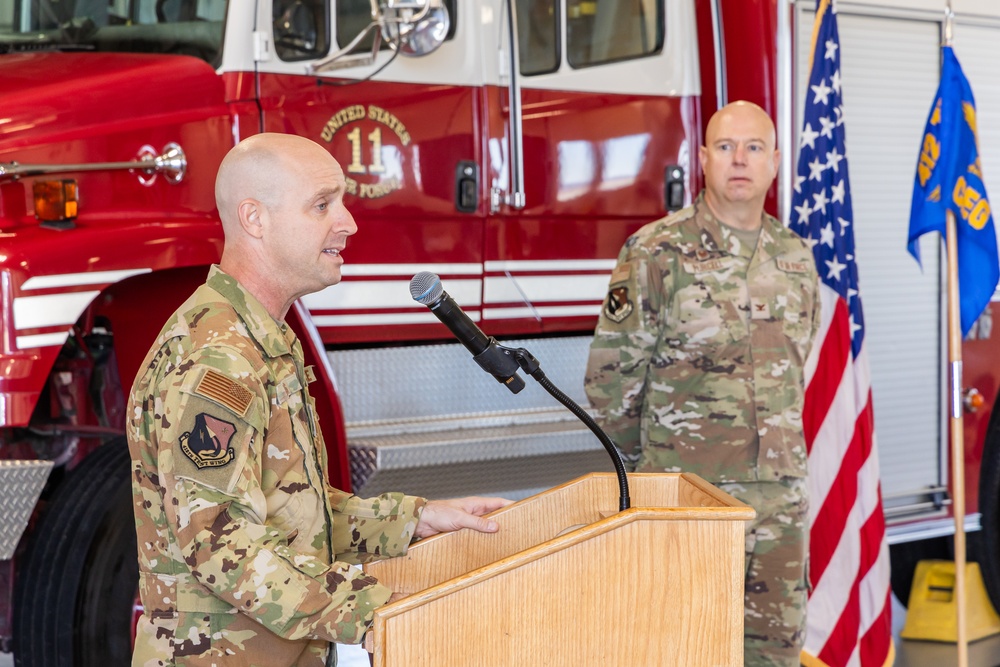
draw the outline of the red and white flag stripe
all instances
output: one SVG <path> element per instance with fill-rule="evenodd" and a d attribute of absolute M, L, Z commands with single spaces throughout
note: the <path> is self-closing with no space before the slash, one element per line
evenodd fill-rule
<path fill-rule="evenodd" d="M 853 206 L 849 180 L 839 37 L 835 1 L 817 0 L 810 73 L 805 102 L 790 226 L 811 244 L 820 279 L 821 329 L 805 370 L 806 391 L 802 422 L 808 451 L 810 506 L 810 580 L 812 587 L 807 610 L 807 632 L 801 661 L 808 667 L 882 667 L 893 662 L 888 551 L 882 507 L 872 403 L 871 383 L 853 231 Z"/>
<path fill-rule="evenodd" d="M 808 609 L 804 665 L 817 667 L 890 665 L 893 658 L 889 588 L 889 564 L 879 482 L 879 471 L 874 432 L 869 369 L 865 345 L 856 358 L 852 358 L 849 311 L 838 294 L 821 283 L 822 325 L 807 372 L 806 405 L 803 419 L 809 458 L 810 518 L 810 577 L 813 588 Z"/>

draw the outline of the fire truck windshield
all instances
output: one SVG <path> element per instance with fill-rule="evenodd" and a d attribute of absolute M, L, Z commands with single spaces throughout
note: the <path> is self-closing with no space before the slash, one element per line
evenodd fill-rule
<path fill-rule="evenodd" d="M 53 2 L 49 0 L 0 0 L 0 53 L 51 50 L 78 50 L 108 52 L 177 54 L 194 56 L 213 64 L 219 61 L 223 39 L 223 21 L 228 0 L 77 0 L 73 2 Z"/>

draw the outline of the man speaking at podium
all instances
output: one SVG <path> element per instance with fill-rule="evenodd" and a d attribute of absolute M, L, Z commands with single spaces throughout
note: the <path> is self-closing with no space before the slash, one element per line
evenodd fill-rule
<path fill-rule="evenodd" d="M 803 367 L 819 325 L 818 280 L 811 251 L 804 241 L 763 210 L 765 196 L 776 175 L 779 162 L 774 125 L 760 106 L 737 101 L 717 111 L 709 122 L 700 156 L 706 188 L 690 207 L 644 227 L 626 241 L 615 268 L 591 348 L 585 389 L 604 429 L 615 440 L 633 469 L 643 472 L 692 472 L 755 508 L 758 516 L 747 530 L 745 596 L 745 664 L 749 666 L 798 666 L 805 630 L 807 539 L 806 448 L 802 431 Z"/>
<path fill-rule="evenodd" d="M 304 366 L 302 346 L 283 319 L 296 298 L 340 282 L 346 240 L 358 230 L 343 202 L 345 179 L 340 166 L 323 147 L 294 135 L 260 134 L 240 142 L 222 161 L 216 183 L 216 199 L 226 240 L 220 264 L 211 268 L 207 280 L 168 320 L 142 365 L 132 389 L 127 434 L 133 469 L 133 491 L 143 612 L 136 629 L 133 665 L 320 667 L 337 663 L 330 642 L 359 643 L 372 621 L 374 610 L 388 601 L 393 591 L 348 564 L 404 554 L 411 539 L 466 527 L 493 533 L 498 525 L 480 516 L 510 502 L 492 497 L 431 501 L 394 492 L 366 500 L 329 487 L 325 447 L 307 387 L 313 370 Z"/>

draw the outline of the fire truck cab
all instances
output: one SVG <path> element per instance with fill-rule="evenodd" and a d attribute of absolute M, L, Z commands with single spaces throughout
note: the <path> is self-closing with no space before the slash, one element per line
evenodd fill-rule
<path fill-rule="evenodd" d="M 533 384 L 516 396 L 481 372 L 429 311 L 410 297 L 408 282 L 420 270 L 439 274 L 446 290 L 486 333 L 533 352 L 552 381 L 580 403 L 587 348 L 619 248 L 633 230 L 689 203 L 702 186 L 697 153 L 709 115 L 730 99 L 754 100 L 779 120 L 779 146 L 795 142 L 790 99 L 802 97 L 790 74 L 809 40 L 808 7 L 778 0 L 0 0 L 0 650 L 13 651 L 18 665 L 124 664 L 131 652 L 129 626 L 134 628 L 137 575 L 124 411 L 131 380 L 166 317 L 202 282 L 224 243 L 214 199 L 215 171 L 228 149 L 260 131 L 299 134 L 327 147 L 348 175 L 347 203 L 360 228 L 344 251 L 343 283 L 301 300 L 288 316 L 321 380 L 311 386 L 329 450 L 331 483 L 367 496 L 394 489 L 437 498 L 478 492 L 523 496 L 590 471 L 612 469 L 600 442 Z M 1000 435 L 987 426 L 997 391 L 996 372 L 974 375 L 986 404 L 969 423 L 970 471 L 984 479 L 983 540 L 1000 550 Z M 944 478 L 931 488 L 910 483 L 937 519 L 948 518 Z M 997 356 L 982 339 L 968 349 L 986 368 Z M 897 534 L 901 543 L 919 536 L 919 512 Z M 1000 598 L 1000 567 L 987 573 L 994 599 Z M 859 35 L 879 10 L 861 8 Z M 768 210 L 779 212 L 777 187 Z M 895 8 L 889 18 L 913 19 Z"/>
<path fill-rule="evenodd" d="M 117 664 L 126 661 L 136 598 L 134 541 L 123 417 L 128 388 L 159 327 L 219 258 L 223 239 L 214 204 L 214 174 L 224 154 L 242 138 L 263 131 L 301 134 L 329 148 L 349 177 L 347 202 L 362 230 L 350 242 L 342 285 L 306 298 L 289 314 L 312 362 L 325 371 L 316 391 L 335 485 L 369 495 L 392 488 L 433 497 L 489 491 L 525 494 L 609 464 L 597 441 L 538 392 L 515 397 L 470 367 L 453 345 L 435 345 L 449 335 L 426 308 L 409 298 L 410 276 L 425 269 L 440 275 L 448 292 L 488 334 L 529 342 L 550 377 L 581 401 L 581 363 L 616 254 L 630 231 L 688 203 L 699 182 L 695 161 L 703 117 L 701 62 L 715 52 L 698 50 L 698 30 L 712 45 L 712 11 L 707 3 L 640 0 L 594 3 L 319 0 L 101 0 L 0 0 L 0 239 L 0 497 L 4 538 L 0 564 L 0 645 L 24 665 Z"/>

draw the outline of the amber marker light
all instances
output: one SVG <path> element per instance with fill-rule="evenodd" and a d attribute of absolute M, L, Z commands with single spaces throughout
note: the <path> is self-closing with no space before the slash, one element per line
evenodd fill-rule
<path fill-rule="evenodd" d="M 964 402 L 965 409 L 971 413 L 975 413 L 985 405 L 985 397 L 975 388 L 970 388 L 966 390 L 963 402 Z"/>
<path fill-rule="evenodd" d="M 63 179 L 59 180 L 50 180 L 34 181 L 33 188 L 34 208 L 36 217 L 44 223 L 53 223 L 57 226 L 69 225 L 78 216 L 78 189 L 77 182 L 73 179 Z"/>

